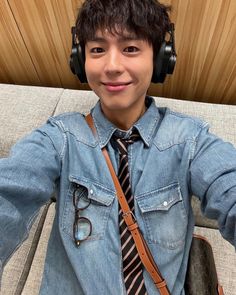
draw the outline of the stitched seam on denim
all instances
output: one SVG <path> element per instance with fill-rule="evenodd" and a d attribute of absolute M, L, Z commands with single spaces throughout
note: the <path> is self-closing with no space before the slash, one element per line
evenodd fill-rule
<path fill-rule="evenodd" d="M 203 120 L 197 117 L 196 117 L 182 113 L 177 112 L 173 111 L 172 110 L 168 108 L 169 112 L 169 114 L 176 117 L 181 118 L 187 119 L 193 122 L 195 126 L 197 126 L 201 128 L 203 128 L 207 126 L 209 126 L 209 124 Z"/>
<path fill-rule="evenodd" d="M 58 121 L 61 125 L 63 128 L 63 133 L 65 137 L 65 143 L 64 147 L 66 146 L 67 142 L 67 138 L 66 134 L 70 134 L 72 136 L 76 139 L 76 141 L 80 142 L 86 145 L 91 147 L 95 147 L 99 144 L 98 141 L 94 141 L 96 142 L 93 144 L 92 143 L 87 141 L 82 138 L 78 138 L 74 133 L 67 129 L 66 128 L 63 122 L 62 121 Z"/>
<path fill-rule="evenodd" d="M 205 128 L 201 128 L 201 130 L 200 128 L 197 134 L 194 139 L 194 143 L 192 152 L 191 159 L 193 160 L 196 154 L 196 151 L 197 143 L 199 139 L 201 133 L 204 129 Z"/>
<path fill-rule="evenodd" d="M 195 141 L 197 136 L 198 138 L 199 132 L 205 128 L 209 128 L 209 124 L 206 122 L 200 119 L 183 114 L 171 111 L 172 110 L 168 109 L 170 115 L 173 116 L 180 118 L 183 118 L 192 122 L 194 126 L 198 127 L 199 130 L 196 135 L 192 135 L 191 137 L 187 137 L 183 140 L 178 142 L 174 142 L 174 143 L 169 141 L 164 144 L 160 143 L 159 145 L 155 136 L 153 143 L 154 141 L 154 145 L 158 148 L 156 149 L 161 150 L 159 151 L 165 150 L 173 146 L 182 144 L 188 141 Z"/>
<path fill-rule="evenodd" d="M 64 155 L 67 143 L 67 138 L 65 132 L 65 127 L 62 121 L 58 121 L 58 124 L 62 130 L 62 133 L 64 140 L 60 153 L 61 160 L 64 156 Z"/>
<path fill-rule="evenodd" d="M 100 129 L 98 127 L 97 123 L 95 119 L 93 119 L 94 123 L 97 133 L 96 140 L 98 145 L 100 143 L 101 148 L 102 148 L 107 145 L 111 138 L 113 133 L 115 132 L 116 128 L 112 128 L 112 127 L 108 130 L 107 135 L 107 136 L 106 140 L 102 141 L 99 141 L 99 138 L 100 140 L 102 136 L 101 135 Z"/>
<path fill-rule="evenodd" d="M 186 144 L 186 142 L 191 141 L 189 142 L 194 141 L 194 138 L 190 137 L 188 138 L 186 138 L 182 141 L 173 143 L 169 142 L 164 144 L 159 144 L 158 146 L 158 143 L 156 143 L 155 139 L 153 145 L 154 143 L 154 146 L 159 150 L 157 151 L 161 151 L 161 152 L 169 149 L 175 146 L 182 145 L 182 144 Z"/>
<path fill-rule="evenodd" d="M 49 139 L 53 147 L 60 159 L 61 159 L 61 155 L 60 154 L 57 150 L 52 139 L 51 138 L 46 132 L 39 129 L 38 131 Z"/>
<path fill-rule="evenodd" d="M 143 141 L 144 140 L 146 145 L 150 146 L 150 141 L 154 136 L 154 132 L 158 125 L 160 118 L 155 118 L 155 120 L 153 120 L 153 123 L 150 128 L 149 134 L 146 139 L 146 141 L 144 137 Z M 134 124 L 135 127 L 142 132 L 144 131 L 145 133 L 145 131 L 142 126 L 138 124 Z"/>
<path fill-rule="evenodd" d="M 77 141 L 82 143 L 88 146 L 92 147 L 96 147 L 98 144 L 97 140 L 93 145 L 91 142 L 87 141 L 86 140 L 82 138 L 78 138 L 74 133 L 67 128 L 66 127 L 63 122 L 62 120 L 56 120 L 56 119 L 52 117 L 50 120 L 51 121 L 59 127 L 63 134 L 64 142 L 62 149 L 60 153 L 61 157 L 63 157 L 65 150 L 65 149 L 67 142 L 67 135 L 65 134 L 69 134 L 73 136 Z"/>
<path fill-rule="evenodd" d="M 66 192 L 66 195 L 63 202 L 61 221 L 59 217 L 59 223 L 63 231 L 66 233 L 66 229 L 65 220 L 68 215 L 69 211 L 68 205 L 66 205 L 69 200 L 66 200 L 70 198 L 71 200 L 69 201 L 73 202 L 72 198 L 73 190 L 71 183 L 70 183 L 68 188 Z M 72 235 L 68 235 L 73 237 L 73 233 Z M 67 208 L 67 212 L 66 210 Z"/>
<path fill-rule="evenodd" d="M 161 216 L 161 212 L 163 212 L 163 210 L 154 210 L 150 211 L 147 211 L 143 213 L 142 214 L 144 222 L 144 226 L 146 230 L 147 238 L 148 242 L 152 244 L 156 244 L 162 247 L 166 247 L 170 249 L 175 249 L 182 246 L 184 243 L 184 237 L 186 233 L 186 231 L 182 233 L 182 235 L 178 237 L 178 240 L 174 241 L 167 241 L 160 238 L 161 237 L 155 238 L 153 235 L 153 231 L 151 228 L 151 224 L 149 219 L 150 215 L 155 215 L 156 213 L 156 218 L 158 218 L 158 213 L 160 217 Z M 181 214 L 181 218 L 186 221 L 188 217 L 186 209 L 180 190 L 179 183 L 177 182 L 157 190 L 154 190 L 150 193 L 154 194 L 167 191 L 177 190 L 179 198 L 176 202 L 172 202 L 171 205 L 168 210 L 165 210 L 165 211 L 167 215 L 172 206 L 176 206 L 174 205 L 180 202 L 183 207 L 180 213 L 179 211 L 179 214 Z M 145 193 L 139 196 L 138 204 L 140 205 L 139 200 L 140 202 L 140 196 L 141 196 L 141 200 L 144 199 L 145 201 L 145 197 L 147 193 Z"/>
<path fill-rule="evenodd" d="M 98 186 L 101 189 L 105 192 L 108 193 L 112 193 L 114 196 L 115 198 L 116 193 L 115 191 L 111 189 L 106 187 L 103 185 L 99 183 L 95 180 L 91 179 L 88 179 L 84 177 L 81 177 L 79 178 L 74 175 L 69 175 L 69 180 L 72 181 L 76 182 L 78 184 L 82 184 L 79 182 L 83 181 L 82 182 L 87 184 L 92 183 L 92 185 Z"/>
<path fill-rule="evenodd" d="M 78 138 L 75 134 L 68 130 L 66 130 L 65 133 L 67 133 L 73 136 L 76 140 L 77 141 L 82 143 L 86 145 L 86 146 L 93 147 L 93 148 L 98 146 L 99 142 L 98 144 L 98 141 L 94 141 L 94 144 L 93 144 L 90 142 L 83 139 L 85 138 Z"/>
<path fill-rule="evenodd" d="M 144 193 L 137 196 L 137 199 L 143 199 L 141 198 L 146 197 L 147 194 L 153 194 L 159 192 L 163 192 L 168 191 L 171 187 L 171 189 L 179 187 L 179 182 L 175 182 L 173 183 L 172 183 L 167 186 L 153 190 L 149 192 L 149 191 Z"/>
<path fill-rule="evenodd" d="M 144 224 L 144 225 L 147 230 L 146 230 L 149 243 L 160 245 L 160 246 L 169 248 L 170 249 L 175 249 L 175 248 L 183 245 L 184 243 L 184 238 L 186 234 L 186 228 L 185 231 L 182 235 L 181 235 L 177 241 L 166 241 L 160 238 L 159 234 L 157 238 L 157 239 L 153 236 L 153 232 L 151 229 L 150 224 L 151 224 L 147 215 L 154 214 L 160 214 L 157 212 L 147 212 L 143 214 Z M 188 218 L 184 216 L 184 219 Z"/>
<path fill-rule="evenodd" d="M 62 151 L 60 152 L 59 152 L 54 144 L 54 142 L 50 135 L 46 133 L 48 132 L 44 131 L 43 131 L 39 129 L 39 133 L 40 132 L 46 136 L 48 137 L 51 142 L 53 147 L 54 147 L 54 149 L 58 155 L 61 160 L 62 160 Z M 52 125 L 52 122 L 55 123 L 58 128 L 59 126 L 59 128 L 62 132 L 62 136 L 64 139 L 65 141 L 64 133 L 62 127 L 60 126 L 61 125 L 56 123 L 59 123 L 59 120 L 58 122 L 54 120 L 53 119 L 51 123 L 50 121 L 54 118 L 50 118 L 49 121 Z M 65 144 L 64 142 L 62 149 L 63 151 L 63 148 L 65 145 Z"/>
<path fill-rule="evenodd" d="M 157 127 L 157 123 L 158 123 L 160 119 L 159 118 L 155 118 L 157 119 L 153 120 L 153 123 L 150 129 L 151 129 L 148 137 L 148 141 L 150 141 L 150 140 L 153 136 L 155 128 Z"/>
<path fill-rule="evenodd" d="M 193 158 L 195 152 L 196 146 L 196 139 L 191 141 L 190 140 L 191 145 L 189 151 L 188 157 L 188 161 L 191 161 Z"/>
<path fill-rule="evenodd" d="M 129 176 L 129 183 L 130 181 L 132 195 L 133 195 L 132 182 L 132 178 L 133 172 L 132 174 L 133 160 L 133 146 L 134 142 L 132 145 L 129 145 L 128 152 L 128 160 Z"/>

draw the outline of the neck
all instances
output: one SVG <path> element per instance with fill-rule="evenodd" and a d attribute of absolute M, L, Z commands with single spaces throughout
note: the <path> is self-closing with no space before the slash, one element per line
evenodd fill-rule
<path fill-rule="evenodd" d="M 122 130 L 129 130 L 142 116 L 145 112 L 146 111 L 146 107 L 144 103 L 142 107 L 140 110 L 136 111 L 132 110 L 133 111 L 127 110 L 118 110 L 114 111 L 110 114 L 103 111 L 107 119 L 111 122 L 118 128 Z"/>

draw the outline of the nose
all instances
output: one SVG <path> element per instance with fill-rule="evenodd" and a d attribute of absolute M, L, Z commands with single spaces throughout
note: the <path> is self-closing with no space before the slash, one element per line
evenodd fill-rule
<path fill-rule="evenodd" d="M 124 70 L 124 66 L 123 62 L 122 53 L 117 49 L 110 49 L 107 53 L 106 59 L 105 61 L 104 72 L 108 75 L 116 75 L 122 73 Z"/>

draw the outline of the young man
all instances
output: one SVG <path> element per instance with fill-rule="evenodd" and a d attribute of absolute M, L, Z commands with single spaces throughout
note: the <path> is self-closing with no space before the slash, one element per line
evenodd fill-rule
<path fill-rule="evenodd" d="M 83 117 L 80 113 L 65 114 L 52 118 L 43 126 L 19 142 L 12 150 L 10 158 L 0 160 L 0 259 L 3 266 L 15 249 L 27 235 L 31 224 L 39 209 L 50 197 L 53 191 L 57 192 L 57 208 L 48 248 L 43 279 L 40 292 L 41 295 L 56 294 L 60 295 L 97 294 L 159 294 L 152 280 L 140 262 L 132 240 L 121 216 L 114 186 L 100 148 L 106 147 L 134 215 L 163 276 L 167 283 L 170 293 L 176 295 L 184 294 L 184 283 L 194 224 L 190 203 L 192 193 L 200 198 L 204 212 L 208 217 L 217 219 L 221 234 L 236 247 L 236 152 L 235 147 L 208 133 L 208 125 L 200 120 L 156 107 L 152 98 L 145 96 L 153 75 L 155 60 L 170 25 L 166 7 L 153 0 L 85 0 L 77 20 L 77 33 L 85 60 L 85 72 L 89 84 L 100 100 L 91 112 L 97 132 L 95 138 Z M 122 153 L 120 147 L 128 151 L 128 156 Z"/>

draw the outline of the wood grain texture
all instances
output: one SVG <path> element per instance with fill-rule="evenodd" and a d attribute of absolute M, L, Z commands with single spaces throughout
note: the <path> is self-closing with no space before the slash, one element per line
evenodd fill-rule
<path fill-rule="evenodd" d="M 79 7 L 81 1 L 51 0 L 9 0 L 9 4 L 14 14 L 17 23 L 20 28 L 24 41 L 31 55 L 34 64 L 36 68 L 41 81 L 42 85 L 49 86 L 75 88 L 79 88 L 79 82 L 70 71 L 68 64 L 71 47 L 71 41 L 70 26 L 74 23 L 75 15 L 75 7 Z"/>
<path fill-rule="evenodd" d="M 178 56 L 177 63 L 174 75 L 168 77 L 163 85 L 151 85 L 148 94 L 191 100 L 230 104 L 236 104 L 236 43 L 235 39 L 236 33 L 236 0 L 162 0 L 161 2 L 172 6 L 171 19 L 175 22 L 176 32 L 176 45 Z M 53 86 L 71 88 L 88 89 L 88 86 L 79 83 L 77 79 L 70 71 L 68 61 L 71 49 L 71 37 L 70 28 L 74 24 L 78 9 L 83 0 L 9 0 L 0 2 L 0 11 L 7 10 L 8 22 L 14 25 L 4 26 L 6 16 L 1 16 L 0 28 L 6 33 L 0 36 L 1 40 L 0 49 L 4 58 L 0 58 L 0 81 L 21 84 L 25 83 L 23 78 L 28 76 L 34 85 L 39 83 L 44 86 Z M 12 42 L 18 45 L 18 53 L 21 58 L 17 65 L 17 70 L 15 76 L 6 66 L 6 61 L 14 60 L 15 52 L 12 48 Z M 17 41 L 12 37 L 18 29 Z M 9 26 L 12 33 L 8 34 Z M 31 64 L 31 67 L 25 66 Z"/>
<path fill-rule="evenodd" d="M 236 0 L 169 0 L 164 2 L 172 6 L 171 18 L 173 19 L 176 25 L 176 44 L 178 55 L 178 59 L 174 75 L 170 78 L 168 78 L 168 82 L 161 86 L 151 86 L 150 92 L 155 93 L 157 90 L 161 95 L 185 99 L 231 104 L 236 104 L 236 43 L 235 39 L 236 33 Z"/>
<path fill-rule="evenodd" d="M 33 63 L 30 57 L 30 55 L 25 45 L 20 32 L 18 28 L 11 10 L 6 0 L 1 0 L 0 3 L 0 81 L 3 83 L 15 83 L 19 77 L 23 84 L 32 84 L 39 85 L 40 83 L 38 76 Z"/>

